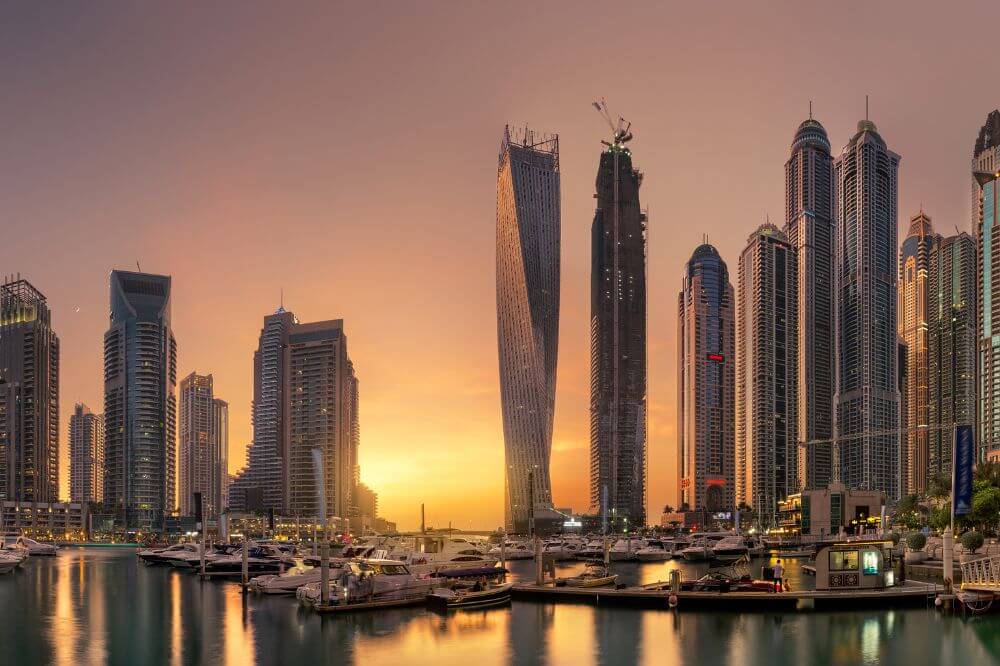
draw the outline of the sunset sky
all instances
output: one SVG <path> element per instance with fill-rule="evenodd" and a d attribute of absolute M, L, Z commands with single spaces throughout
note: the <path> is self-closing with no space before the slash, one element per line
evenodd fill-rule
<path fill-rule="evenodd" d="M 871 94 L 871 116 L 890 148 L 900 154 L 900 229 L 922 204 L 940 233 L 969 228 L 969 163 L 974 138 L 987 113 L 1000 104 L 993 33 L 1000 11 L 991 1 L 932 10 L 938 3 L 884 2 L 690 3 L 529 2 L 217 3 L 22 3 L 0 9 L 2 272 L 21 273 L 48 296 L 61 346 L 62 487 L 68 495 L 67 421 L 76 401 L 103 411 L 101 353 L 108 316 L 108 272 L 115 267 L 173 275 L 173 317 L 181 377 L 192 371 L 214 374 L 216 394 L 231 404 L 230 470 L 240 468 L 251 433 L 252 356 L 263 317 L 283 302 L 303 321 L 343 318 L 361 386 L 362 478 L 379 492 L 381 513 L 405 529 L 418 526 L 421 501 L 431 524 L 493 529 L 503 520 L 503 448 L 497 367 L 494 270 L 496 154 L 505 122 L 560 134 L 562 175 L 562 314 L 552 475 L 556 505 L 586 509 L 588 477 L 588 338 L 590 233 L 596 165 L 607 126 L 590 104 L 603 95 L 612 111 L 632 121 L 634 162 L 646 173 L 640 197 L 650 213 L 649 270 L 650 514 L 675 501 L 676 304 L 682 267 L 704 234 L 718 246 L 736 282 L 736 258 L 749 233 L 766 218 L 784 223 L 783 165 L 795 130 L 811 100 L 838 153 L 864 114 L 865 94 Z"/>

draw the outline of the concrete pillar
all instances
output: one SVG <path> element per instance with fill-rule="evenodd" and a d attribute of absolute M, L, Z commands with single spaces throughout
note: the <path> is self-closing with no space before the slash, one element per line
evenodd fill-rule
<path fill-rule="evenodd" d="M 953 571 L 953 533 L 951 527 L 947 527 L 944 532 L 943 541 L 943 573 L 946 592 L 950 592 L 954 580 Z"/>

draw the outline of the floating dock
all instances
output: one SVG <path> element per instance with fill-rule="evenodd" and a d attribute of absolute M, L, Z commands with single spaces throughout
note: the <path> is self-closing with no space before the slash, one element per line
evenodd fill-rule
<path fill-rule="evenodd" d="M 776 593 L 764 592 L 710 592 L 680 591 L 676 593 L 678 610 L 754 610 L 777 611 L 851 609 L 922 606 L 933 604 L 934 597 L 944 588 L 937 585 L 909 581 L 901 585 L 881 590 L 849 590 L 842 591 L 808 590 Z M 548 602 L 584 603 L 602 606 L 624 606 L 642 608 L 669 608 L 670 583 L 655 583 L 650 585 L 621 588 L 582 588 L 556 587 L 551 585 L 517 584 L 512 589 L 512 599 Z"/>

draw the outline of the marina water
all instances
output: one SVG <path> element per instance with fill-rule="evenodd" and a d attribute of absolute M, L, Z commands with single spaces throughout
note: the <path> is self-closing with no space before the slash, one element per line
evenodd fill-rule
<path fill-rule="evenodd" d="M 440 615 L 421 608 L 322 617 L 298 605 L 293 597 L 242 595 L 238 584 L 215 580 L 202 582 L 196 575 L 140 564 L 131 548 L 64 548 L 56 558 L 32 558 L 22 569 L 0 577 L 0 664 L 337 664 L 365 666 L 418 664 L 491 666 L 495 664 L 608 665 L 765 664 L 1000 664 L 1000 614 L 966 619 L 941 615 L 934 608 L 856 612 L 747 613 L 737 614 L 598 608 L 586 605 L 515 602 L 508 608 Z M 682 567 L 685 578 L 699 575 L 707 566 L 669 562 L 615 565 L 623 583 L 632 584 L 667 579 L 669 568 Z M 811 588 L 811 579 L 800 574 L 798 562 L 788 561 L 788 575 L 793 589 Z M 510 563 L 515 577 L 532 577 L 532 561 Z M 560 565 L 560 576 L 581 564 Z"/>

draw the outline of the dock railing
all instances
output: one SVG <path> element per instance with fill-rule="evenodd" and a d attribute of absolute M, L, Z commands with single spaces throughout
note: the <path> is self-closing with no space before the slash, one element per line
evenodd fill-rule
<path fill-rule="evenodd" d="M 988 587 L 1000 589 L 1000 556 L 994 556 L 984 557 L 960 563 L 962 575 L 962 587 Z"/>

